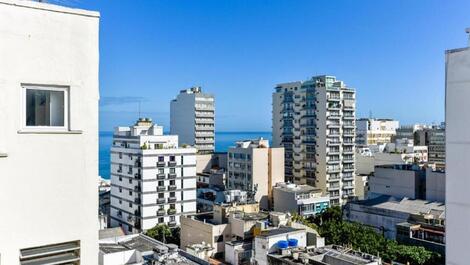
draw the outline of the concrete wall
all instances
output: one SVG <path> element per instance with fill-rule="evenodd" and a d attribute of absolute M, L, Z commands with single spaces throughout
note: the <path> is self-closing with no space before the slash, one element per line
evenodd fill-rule
<path fill-rule="evenodd" d="M 195 244 L 199 244 L 203 242 L 211 245 L 215 249 L 213 254 L 223 252 L 225 247 L 225 239 L 230 239 L 231 232 L 231 228 L 230 224 L 222 224 L 216 225 L 193 219 L 189 217 L 182 216 L 180 220 L 181 224 L 180 240 L 181 238 L 180 247 L 181 249 L 185 250 L 187 246 Z M 215 238 L 220 237 L 218 236 L 223 236 L 224 241 L 220 242 L 216 242 Z"/>
<path fill-rule="evenodd" d="M 0 210 L 3 216 L 0 227 L 0 246 L 1 264 L 15 265 L 19 263 L 19 249 L 80 240 L 81 254 L 81 264 L 98 264 L 98 197 L 97 188 L 98 166 L 98 111 L 99 89 L 98 77 L 99 59 L 99 13 L 29 1 L 0 0 L 0 92 L 0 153 L 7 153 L 8 157 L 0 157 L 0 165 L 2 180 L 0 187 Z M 24 97 L 22 84 L 65 86 L 69 88 L 69 127 L 60 131 L 48 129 L 40 130 L 39 134 L 24 128 L 25 112 L 23 103 Z"/>
<path fill-rule="evenodd" d="M 416 172 L 412 170 L 398 170 L 391 168 L 387 168 L 375 167 L 375 175 L 369 177 L 369 190 L 368 195 L 370 199 L 378 195 L 388 195 L 393 196 L 398 198 L 407 197 L 412 199 L 416 199 L 418 195 L 416 192 L 418 183 Z"/>
<path fill-rule="evenodd" d="M 276 236 L 264 237 L 256 237 L 254 241 L 256 242 L 254 247 L 256 264 L 261 265 L 268 265 L 267 254 L 272 253 L 278 250 L 277 243 L 282 240 L 294 239 L 298 239 L 298 247 L 306 247 L 307 238 L 306 233 L 303 229 L 298 231 L 282 234 Z"/>
<path fill-rule="evenodd" d="M 426 200 L 431 201 L 436 201 L 445 202 L 445 188 L 446 180 L 445 173 L 437 171 L 433 171 L 432 169 L 428 168 L 426 171 Z"/>
<path fill-rule="evenodd" d="M 455 50 L 446 52 L 446 163 L 446 264 L 451 265 L 462 265 L 467 264 L 470 259 L 470 253 L 468 250 L 468 240 L 470 237 L 470 229 L 468 229 L 468 220 L 470 220 L 470 194 L 468 190 L 470 186 L 470 179 L 468 176 L 468 163 L 470 160 L 470 104 L 467 102 L 470 97 L 470 48 Z"/>
<path fill-rule="evenodd" d="M 269 148 L 269 163 L 268 161 L 269 170 L 268 168 L 269 173 L 268 186 L 269 188 L 268 193 L 268 197 L 270 204 L 270 208 L 272 208 L 273 198 L 273 187 L 278 183 L 285 181 L 285 172 L 284 163 L 285 159 L 284 154 L 284 148 Z"/>
<path fill-rule="evenodd" d="M 170 134 L 179 135 L 179 144 L 181 145 L 185 144 L 194 145 L 195 143 L 195 94 L 178 94 L 176 102 L 175 100 L 171 101 L 170 106 Z"/>

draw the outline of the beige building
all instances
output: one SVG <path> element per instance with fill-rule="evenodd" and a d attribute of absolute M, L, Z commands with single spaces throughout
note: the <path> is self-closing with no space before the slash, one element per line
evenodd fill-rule
<path fill-rule="evenodd" d="M 214 205 L 214 210 L 213 214 L 199 214 L 183 216 L 180 218 L 181 228 L 180 237 L 181 241 L 180 245 L 181 249 L 186 249 L 192 245 L 204 243 L 209 246 L 214 248 L 214 256 L 222 255 L 224 251 L 226 241 L 232 241 L 232 228 L 229 219 L 230 213 L 234 212 L 255 213 L 259 213 L 259 207 L 258 203 L 246 203 L 248 204 L 231 205 Z"/>
<path fill-rule="evenodd" d="M 257 140 L 250 140 L 237 142 L 235 147 L 228 149 L 228 163 L 227 186 L 230 189 L 237 189 L 255 192 L 254 199 L 260 203 L 260 207 L 264 209 L 269 209 L 272 205 L 272 197 L 273 187 L 279 182 L 284 182 L 284 148 L 269 148 L 269 141 L 261 138 Z"/>
<path fill-rule="evenodd" d="M 359 145 L 374 145 L 388 143 L 392 142 L 392 138 L 396 135 L 396 129 L 399 128 L 399 122 L 395 120 L 389 119 L 371 119 L 364 118 L 356 120 L 356 143 Z"/>

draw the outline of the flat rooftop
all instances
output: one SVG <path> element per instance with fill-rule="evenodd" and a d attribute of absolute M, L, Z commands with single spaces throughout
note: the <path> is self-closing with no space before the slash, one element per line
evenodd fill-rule
<path fill-rule="evenodd" d="M 71 14 L 91 17 L 95 17 L 100 18 L 100 13 L 96 11 L 92 11 L 88 10 L 73 8 L 52 4 L 41 2 L 36 1 L 32 1 L 4 0 L 0 0 L 0 4 L 10 5 L 19 7 L 30 8 L 34 9 L 54 12 Z"/>
<path fill-rule="evenodd" d="M 287 192 L 306 193 L 314 192 L 321 193 L 322 191 L 321 189 L 311 186 L 303 184 L 300 185 L 296 184 L 286 184 L 282 185 L 277 185 L 273 188 L 275 189 Z"/>
<path fill-rule="evenodd" d="M 281 227 L 265 230 L 261 231 L 261 234 L 257 236 L 260 237 L 267 238 L 269 237 L 274 236 L 296 232 L 305 231 L 305 229 L 300 228 L 296 228 L 285 226 L 281 226 Z"/>
<path fill-rule="evenodd" d="M 360 205 L 377 208 L 394 211 L 407 213 L 412 214 L 429 214 L 445 216 L 445 204 L 441 202 L 437 202 L 415 199 L 411 199 L 407 198 L 399 199 L 392 196 L 382 195 L 376 198 L 360 201 L 350 203 Z"/>

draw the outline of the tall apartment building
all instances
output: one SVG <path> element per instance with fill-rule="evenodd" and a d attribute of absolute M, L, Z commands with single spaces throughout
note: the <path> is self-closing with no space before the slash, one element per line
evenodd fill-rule
<path fill-rule="evenodd" d="M 455 49 L 446 51 L 446 132 L 446 230 L 446 264 L 451 265 L 460 265 L 467 264 L 470 259 L 470 253 L 468 250 L 468 238 L 470 238 L 470 231 L 468 228 L 468 221 L 470 218 L 470 194 L 468 190 L 470 183 L 470 179 L 468 176 L 468 163 L 470 160 L 470 136 L 469 132 L 470 128 L 470 106 L 467 101 L 470 96 L 470 47 Z M 470 34 L 470 27 L 465 31 Z"/>
<path fill-rule="evenodd" d="M 348 87 L 341 81 L 332 76 L 316 76 L 311 79 L 303 82 L 291 82 L 277 85 L 273 94 L 273 147 L 285 147 L 285 168 L 286 180 L 298 184 L 305 184 L 317 187 L 330 196 L 331 204 L 336 205 L 344 202 L 354 196 L 355 154 L 355 90 Z"/>
<path fill-rule="evenodd" d="M 126 127 L 116 127 L 111 152 L 111 227 L 121 226 L 126 232 L 136 232 L 148 230 L 158 224 L 166 223 L 171 227 L 178 225 L 181 214 L 196 213 L 196 149 L 191 147 L 178 147 L 178 135 L 163 135 L 163 128 L 152 123 L 150 119 L 139 119 L 134 126 Z"/>
<path fill-rule="evenodd" d="M 272 205 L 272 199 L 273 187 L 279 182 L 284 182 L 284 148 L 270 148 L 268 140 L 262 138 L 257 140 L 250 140 L 237 142 L 235 147 L 229 148 L 228 155 L 227 187 L 230 189 L 237 189 L 249 191 L 256 191 L 254 199 L 260 203 L 260 207 L 264 209 L 269 209 Z"/>
<path fill-rule="evenodd" d="M 214 95 L 203 93 L 200 87 L 194 87 L 185 90 L 181 90 L 176 99 L 172 100 L 170 106 L 170 130 L 172 135 L 178 135 L 180 144 L 186 144 L 195 146 L 200 154 L 213 153 L 215 149 L 215 106 Z"/>
<path fill-rule="evenodd" d="M 2 216 L 0 223 L 0 265 L 36 264 L 98 264 L 98 195 L 97 191 L 98 169 L 98 111 L 99 89 L 98 77 L 99 62 L 99 13 L 95 12 L 30 1 L 0 0 L 0 125 L 0 173 L 2 180 L 0 187 L 0 209 Z"/>
<path fill-rule="evenodd" d="M 396 135 L 396 131 L 399 127 L 399 122 L 395 120 L 389 119 L 371 119 L 364 118 L 356 120 L 356 143 L 359 145 L 376 145 L 388 143 L 392 142 L 392 138 Z"/>

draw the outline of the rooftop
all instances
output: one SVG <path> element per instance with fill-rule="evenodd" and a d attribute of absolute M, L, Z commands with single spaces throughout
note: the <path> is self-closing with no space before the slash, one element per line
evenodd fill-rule
<path fill-rule="evenodd" d="M 88 10 L 73 8 L 52 4 L 36 1 L 28 1 L 6 0 L 0 0 L 1 4 L 11 5 L 13 6 L 29 8 L 54 12 L 71 14 L 98 18 L 100 17 L 100 13 L 96 11 L 92 11 Z"/>
<path fill-rule="evenodd" d="M 293 249 L 284 254 L 278 253 L 268 255 L 268 258 L 273 259 L 282 260 L 289 264 L 326 264 L 362 265 L 382 264 L 380 258 L 369 254 L 356 251 L 336 245 L 331 245 L 319 248 L 303 248 Z"/>
<path fill-rule="evenodd" d="M 321 193 L 322 191 L 321 189 L 311 186 L 303 184 L 300 185 L 291 183 L 277 183 L 275 187 L 273 188 L 287 192 L 291 192 L 304 193 L 314 192 Z"/>
<path fill-rule="evenodd" d="M 279 226 L 281 227 L 265 230 L 261 231 L 261 234 L 257 236 L 259 237 L 266 238 L 279 235 L 293 233 L 291 232 L 296 232 L 305 231 L 305 229 L 289 227 L 290 226 Z"/>
<path fill-rule="evenodd" d="M 431 214 L 440 216 L 444 219 L 445 213 L 445 204 L 441 202 L 433 202 L 424 200 L 404 198 L 400 200 L 400 199 L 390 196 L 386 195 L 382 195 L 378 197 L 373 199 L 354 202 L 350 202 L 353 204 L 361 205 L 393 211 L 409 213 L 410 214 Z"/>

